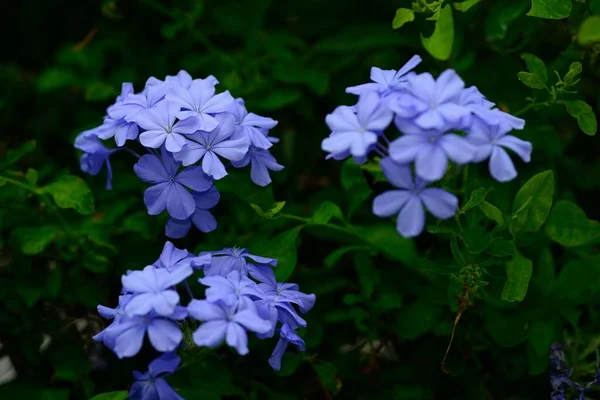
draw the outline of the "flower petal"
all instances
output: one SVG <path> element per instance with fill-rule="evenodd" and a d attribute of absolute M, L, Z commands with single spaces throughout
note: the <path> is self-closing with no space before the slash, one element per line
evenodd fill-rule
<path fill-rule="evenodd" d="M 398 214 L 403 206 L 407 203 L 410 198 L 414 196 L 412 193 L 406 190 L 391 190 L 378 195 L 374 200 L 372 210 L 374 214 L 380 217 L 390 217 Z"/>
<path fill-rule="evenodd" d="M 456 213 L 458 206 L 458 200 L 456 196 L 440 188 L 428 188 L 421 191 L 420 197 L 430 213 L 440 219 L 446 219 L 452 217 Z"/>
<path fill-rule="evenodd" d="M 409 238 L 418 236 L 423 230 L 425 222 L 425 214 L 421 200 L 417 196 L 411 198 L 402 209 L 397 220 L 397 231 L 404 237 Z"/>

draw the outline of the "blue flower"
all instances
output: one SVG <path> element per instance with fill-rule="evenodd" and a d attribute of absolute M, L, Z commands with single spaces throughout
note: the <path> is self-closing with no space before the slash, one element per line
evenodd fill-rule
<path fill-rule="evenodd" d="M 445 70 L 436 81 L 430 73 L 424 73 L 411 77 L 408 82 L 408 94 L 399 94 L 395 100 L 390 102 L 390 108 L 402 118 L 414 118 L 414 123 L 422 129 L 435 129 L 439 131 L 445 131 L 458 126 L 460 122 L 469 111 L 458 103 L 459 98 L 464 88 L 464 83 L 454 70 Z"/>
<path fill-rule="evenodd" d="M 196 256 L 188 251 L 176 248 L 170 241 L 167 241 L 164 246 L 159 258 L 153 265 L 157 268 L 163 268 L 170 272 L 179 268 L 187 268 L 189 267 L 196 268 L 210 263 L 211 259 L 211 254 L 204 254 L 201 256 Z"/>
<path fill-rule="evenodd" d="M 391 121 L 393 116 L 392 112 L 386 107 L 382 105 L 378 92 L 369 92 L 361 95 L 356 106 L 356 113 L 352 107 L 342 106 L 335 109 L 334 112 L 326 117 L 326 121 L 332 132 L 330 136 L 322 141 L 322 149 L 333 154 L 339 154 L 347 151 L 353 156 L 358 157 L 362 157 L 366 155 L 371 146 L 377 142 L 378 137 Z"/>
<path fill-rule="evenodd" d="M 269 360 L 270 366 L 275 370 L 279 371 L 281 368 L 281 360 L 287 348 L 290 343 L 296 346 L 301 351 L 305 351 L 305 344 L 303 340 L 288 324 L 284 324 L 281 328 L 280 333 L 280 338 Z"/>
<path fill-rule="evenodd" d="M 237 124 L 237 132 L 247 137 L 253 146 L 260 149 L 267 149 L 271 147 L 274 139 L 277 140 L 279 139 L 268 137 L 268 131 L 277 125 L 278 122 L 270 118 L 257 115 L 253 113 L 248 113 L 244 103 L 243 99 L 239 98 L 232 102 L 228 111 L 235 119 Z"/>
<path fill-rule="evenodd" d="M 233 306 L 228 306 L 222 302 L 212 303 L 206 300 L 192 300 L 188 306 L 189 313 L 193 318 L 204 322 L 193 334 L 194 343 L 199 346 L 215 347 L 225 340 L 228 346 L 233 347 L 237 350 L 240 355 L 244 355 L 249 352 L 247 344 L 248 339 L 246 330 L 258 333 L 263 333 L 271 330 L 271 323 L 261 318 L 258 314 L 255 306 L 253 302 L 247 298 L 242 298 L 242 300 Z"/>
<path fill-rule="evenodd" d="M 170 88 L 166 96 L 166 99 L 175 103 L 180 107 L 181 111 L 178 110 L 177 118 L 182 119 L 192 118 L 197 124 L 197 129 L 209 132 L 215 129 L 219 125 L 219 121 L 212 115 L 225 112 L 233 101 L 233 98 L 228 91 L 215 95 L 215 86 L 218 82 L 213 78 L 197 79 L 193 81 L 188 89 L 177 87 Z"/>
<path fill-rule="evenodd" d="M 151 109 L 140 112 L 137 118 L 138 125 L 147 131 L 140 134 L 139 138 L 142 145 L 151 148 L 160 148 L 164 143 L 167 150 L 175 153 L 180 151 L 187 142 L 186 136 L 195 132 L 198 128 L 198 123 L 195 119 L 191 118 L 180 120 L 176 122 L 180 106 L 174 102 L 164 101 Z"/>
<path fill-rule="evenodd" d="M 213 185 L 209 190 L 202 192 L 191 192 L 196 206 L 194 213 L 188 218 L 184 220 L 180 220 L 170 217 L 165 226 L 165 235 L 171 238 L 180 238 L 185 237 L 191 228 L 192 222 L 200 232 L 210 232 L 217 228 L 217 221 L 209 210 L 217 205 L 221 195 Z"/>
<path fill-rule="evenodd" d="M 435 181 L 442 178 L 447 168 L 449 159 L 459 164 L 466 164 L 472 160 L 476 151 L 475 147 L 464 138 L 452 133 L 446 133 L 433 129 L 423 130 L 410 121 L 396 119 L 396 125 L 404 134 L 390 144 L 389 151 L 390 158 L 400 164 L 404 164 L 415 161 L 415 169 L 418 176 L 424 180 Z"/>
<path fill-rule="evenodd" d="M 163 354 L 151 362 L 146 373 L 142 373 L 138 371 L 134 371 L 135 382 L 132 384 L 128 398 L 134 400 L 183 400 L 167 382 L 164 378 L 176 371 L 181 361 L 180 357 L 174 352 L 169 352 Z"/>
<path fill-rule="evenodd" d="M 75 140 L 74 147 L 84 152 L 80 159 L 80 167 L 82 171 L 94 176 L 98 174 L 104 165 L 106 165 L 107 171 L 106 189 L 109 190 L 112 188 L 112 170 L 109 158 L 111 154 L 119 149 L 107 149 L 99 139 L 97 135 L 98 131 L 98 127 L 94 129 L 85 131 L 78 135 Z"/>
<path fill-rule="evenodd" d="M 247 259 L 255 263 L 264 265 L 275 266 L 277 265 L 277 260 L 273 259 L 254 255 L 249 253 L 247 249 L 243 248 L 226 248 L 222 250 L 210 252 L 212 255 L 211 263 L 204 268 L 205 276 L 217 275 L 226 276 L 232 271 L 237 271 L 243 276 L 248 276 L 248 266 Z"/>
<path fill-rule="evenodd" d="M 153 155 L 143 155 L 134 166 L 134 171 L 142 181 L 155 184 L 144 191 L 144 201 L 150 215 L 157 215 L 166 209 L 172 217 L 181 220 L 186 219 L 192 215 L 196 209 L 194 199 L 186 187 L 195 191 L 207 191 L 212 185 L 212 180 L 205 176 L 200 167 L 190 167 L 178 172 L 179 165 L 163 147 L 161 151 L 161 159 Z"/>
<path fill-rule="evenodd" d="M 170 272 L 166 269 L 160 268 L 156 268 L 153 264 L 145 267 L 142 271 L 135 271 L 128 275 L 123 275 L 122 280 L 123 288 L 130 293 L 134 294 L 133 298 L 129 301 L 125 308 L 127 315 L 131 317 L 136 316 L 142 316 L 154 312 L 160 316 L 169 316 L 174 312 L 179 303 L 180 298 L 174 286 L 182 282 L 193 273 L 191 266 L 184 265 L 174 269 Z"/>
<path fill-rule="evenodd" d="M 236 161 L 232 161 L 232 165 L 237 168 L 241 168 L 247 166 L 250 162 L 251 166 L 251 180 L 256 184 L 263 187 L 269 185 L 272 181 L 268 170 L 277 171 L 281 171 L 284 167 L 278 163 L 271 153 L 267 150 L 253 146 L 251 146 L 243 159 Z"/>
<path fill-rule="evenodd" d="M 138 125 L 134 122 L 128 122 L 124 119 L 113 119 L 109 117 L 106 117 L 102 125 L 97 128 L 97 136 L 101 139 L 105 140 L 114 137 L 117 146 L 122 147 L 127 140 L 134 140 L 138 137 L 139 131 Z"/>
<path fill-rule="evenodd" d="M 177 307 L 172 315 L 166 316 L 160 316 L 153 312 L 147 315 L 130 317 L 124 315 L 117 323 L 113 323 L 108 327 L 94 337 L 94 340 L 101 341 L 114 352 L 120 358 L 131 357 L 136 355 L 141 349 L 146 332 L 152 345 L 157 351 L 164 352 L 175 350 L 181 342 L 183 335 L 179 326 L 175 321 L 183 320 L 187 315 L 186 309 L 182 307 Z"/>
<path fill-rule="evenodd" d="M 404 237 L 416 237 L 422 232 L 425 222 L 425 213 L 423 205 L 436 217 L 440 219 L 448 219 L 456 213 L 458 205 L 458 199 L 452 194 L 440 188 L 427 188 L 428 182 L 418 178 L 414 180 L 409 166 L 396 164 L 391 158 L 383 158 L 380 163 L 384 174 L 391 184 L 400 189 L 387 191 L 377 196 L 373 203 L 373 213 L 380 217 L 389 217 L 397 215 L 397 231 Z"/>
<path fill-rule="evenodd" d="M 199 131 L 188 137 L 188 141 L 181 151 L 175 155 L 176 160 L 182 161 L 184 166 L 191 165 L 202 159 L 202 168 L 205 173 L 215 179 L 220 179 L 227 175 L 227 173 L 224 165 L 218 156 L 220 156 L 232 161 L 237 161 L 243 159 L 249 147 L 249 140 L 245 137 L 232 137 L 235 132 L 235 120 L 230 114 L 220 114 L 213 117 L 219 124 L 211 132 Z"/>
<path fill-rule="evenodd" d="M 529 162 L 531 158 L 532 147 L 531 143 L 522 140 L 512 135 L 507 135 L 512 129 L 508 122 L 503 121 L 495 125 L 491 125 L 487 122 L 475 116 L 468 134 L 466 138 L 470 143 L 476 146 L 476 151 L 472 161 L 479 162 L 489 158 L 489 170 L 492 177 L 498 181 L 503 182 L 512 180 L 517 176 L 517 172 L 512 161 L 504 148 L 512 150 L 525 162 Z"/>
<path fill-rule="evenodd" d="M 118 120 L 123 119 L 128 122 L 138 122 L 137 117 L 142 111 L 153 108 L 160 104 L 164 98 L 169 86 L 164 84 L 160 84 L 150 85 L 146 84 L 146 86 L 142 92 L 134 95 L 133 90 L 119 101 L 115 104 L 107 109 L 108 116 L 113 119 Z"/>
<path fill-rule="evenodd" d="M 371 67 L 370 79 L 374 82 L 346 88 L 346 93 L 361 95 L 373 91 L 377 91 L 383 96 L 391 92 L 392 91 L 401 89 L 406 86 L 407 76 L 422 60 L 420 56 L 415 55 L 402 67 L 398 71 L 394 70 L 382 70 L 376 67 Z"/>
<path fill-rule="evenodd" d="M 256 283 L 245 276 L 240 275 L 238 271 L 234 270 L 225 277 L 217 275 L 209 276 L 197 280 L 203 285 L 208 287 L 205 292 L 207 300 L 211 302 L 221 301 L 228 306 L 233 306 L 240 300 L 241 296 L 256 294 L 258 289 Z"/>

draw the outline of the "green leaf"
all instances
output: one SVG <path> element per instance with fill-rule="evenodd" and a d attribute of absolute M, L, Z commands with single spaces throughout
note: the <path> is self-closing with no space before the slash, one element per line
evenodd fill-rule
<path fill-rule="evenodd" d="M 496 222 L 501 227 L 504 223 L 504 218 L 502 212 L 495 206 L 483 200 L 479 205 L 479 209 L 483 212 L 486 217 Z"/>
<path fill-rule="evenodd" d="M 366 181 L 362 169 L 350 158 L 344 162 L 341 171 L 341 183 L 346 193 L 349 204 L 349 214 L 353 214 L 364 201 L 369 198 L 372 192 Z"/>
<path fill-rule="evenodd" d="M 44 251 L 47 246 L 54 242 L 61 230 L 60 227 L 53 225 L 44 225 L 46 226 L 30 227 L 20 227 L 15 230 L 15 234 L 18 238 L 21 250 L 24 254 L 31 255 L 35 255 Z"/>
<path fill-rule="evenodd" d="M 507 280 L 503 289 L 501 297 L 502 299 L 510 302 L 523 301 L 527 292 L 529 281 L 531 277 L 533 269 L 532 261 L 526 258 L 525 258 L 516 248 L 512 259 L 506 263 Z"/>
<path fill-rule="evenodd" d="M 571 0 L 531 0 L 532 6 L 530 10 L 526 15 L 530 16 L 548 19 L 562 19 L 567 18 L 570 14 L 572 6 Z"/>
<path fill-rule="evenodd" d="M 492 340 L 500 346 L 506 348 L 513 347 L 527 340 L 529 333 L 529 322 L 526 314 L 524 313 L 502 312 L 492 311 L 487 313 L 486 318 L 486 329 Z"/>
<path fill-rule="evenodd" d="M 377 308 L 382 311 L 387 311 L 395 309 L 399 309 L 402 307 L 403 301 L 402 295 L 396 292 L 384 292 L 378 294 L 377 299 L 373 302 L 373 306 Z"/>
<path fill-rule="evenodd" d="M 600 222 L 593 220 L 589 220 L 586 216 L 584 211 L 575 204 L 566 200 L 561 200 L 555 204 L 551 211 L 545 226 L 546 233 L 551 239 L 565 247 L 583 246 L 599 238 L 600 238 Z"/>
<path fill-rule="evenodd" d="M 410 22 L 414 20 L 414 11 L 411 9 L 401 8 L 397 9 L 397 10 L 394 18 L 392 24 L 393 29 L 397 29 L 401 27 L 406 23 Z"/>
<path fill-rule="evenodd" d="M 352 306 L 358 304 L 365 302 L 364 301 L 361 297 L 355 294 L 351 293 L 350 294 L 346 294 L 343 299 L 343 303 L 349 306 Z"/>
<path fill-rule="evenodd" d="M 342 387 L 342 383 L 338 376 L 337 368 L 334 364 L 327 362 L 321 362 L 317 364 L 313 363 L 311 364 L 316 373 L 320 380 L 327 389 L 334 395 L 338 393 Z"/>
<path fill-rule="evenodd" d="M 353 252 L 362 251 L 372 251 L 370 246 L 357 245 L 355 246 L 347 246 L 336 249 L 325 258 L 324 263 L 327 268 L 332 268 L 345 254 Z"/>
<path fill-rule="evenodd" d="M 16 289 L 17 292 L 24 301 L 27 307 L 31 307 L 36 304 L 41 297 L 43 293 L 44 288 L 40 285 L 32 281 L 33 282 L 28 282 L 20 284 Z"/>
<path fill-rule="evenodd" d="M 414 340 L 431 331 L 437 322 L 442 310 L 439 305 L 431 304 L 426 300 L 417 300 L 417 301 L 404 307 L 404 308 L 399 311 L 396 324 L 396 329 L 399 337 L 403 339 Z"/>
<path fill-rule="evenodd" d="M 494 239 L 486 249 L 487 253 L 495 257 L 501 257 L 512 256 L 515 251 L 515 246 L 513 242 L 509 240 L 499 239 Z"/>
<path fill-rule="evenodd" d="M 581 100 L 572 100 L 570 101 L 563 101 L 563 103 L 566 107 L 568 113 L 573 117 L 577 119 L 578 125 L 581 130 L 586 134 L 592 136 L 596 134 L 597 128 L 597 122 L 596 117 L 593 111 L 591 106 L 585 102 Z"/>
<path fill-rule="evenodd" d="M 119 94 L 118 90 L 112 85 L 104 82 L 93 82 L 87 89 L 85 93 L 85 99 L 88 101 L 102 101 L 111 100 Z"/>
<path fill-rule="evenodd" d="M 491 241 L 491 235 L 486 230 L 479 226 L 472 226 L 464 229 L 463 234 L 463 240 L 467 249 L 469 253 L 477 254 L 482 252 L 490 245 Z"/>
<path fill-rule="evenodd" d="M 570 64 L 569 69 L 563 80 L 566 85 L 571 85 L 574 83 L 574 79 L 582 72 L 582 64 L 579 62 L 574 62 Z"/>
<path fill-rule="evenodd" d="M 0 157 L 0 168 L 4 168 L 12 165 L 19 161 L 23 157 L 28 154 L 34 151 L 36 147 L 36 143 L 35 140 L 29 140 L 16 149 L 9 150 L 5 154 Z"/>
<path fill-rule="evenodd" d="M 373 264 L 371 257 L 368 253 L 361 252 L 354 255 L 353 265 L 358 277 L 361 289 L 361 294 L 365 299 L 369 299 L 372 295 L 379 281 L 379 275 L 377 270 Z"/>
<path fill-rule="evenodd" d="M 555 339 L 557 339 L 558 333 L 554 320 L 542 320 L 538 321 L 534 321 L 531 325 L 529 341 L 536 355 L 541 356 L 547 356 L 550 346 Z"/>
<path fill-rule="evenodd" d="M 256 212 L 256 213 L 262 217 L 270 219 L 274 217 L 276 214 L 280 212 L 287 202 L 283 201 L 281 202 L 276 202 L 270 210 L 264 211 L 262 209 L 259 205 L 255 204 L 250 204 L 250 205 Z"/>
<path fill-rule="evenodd" d="M 283 232 L 268 240 L 257 243 L 252 247 L 254 254 L 260 254 L 261 256 L 274 258 L 278 260 L 278 264 L 274 271 L 278 281 L 285 281 L 292 273 L 296 265 L 297 259 L 296 239 L 300 231 L 304 225 L 300 225 L 289 230 Z"/>
<path fill-rule="evenodd" d="M 458 11 L 465 12 L 483 0 L 464 0 L 466 1 L 459 2 L 455 2 L 453 3 L 453 7 Z"/>
<path fill-rule="evenodd" d="M 529 4 L 528 0 L 518 0 L 510 2 L 510 4 L 502 3 L 497 3 L 493 4 L 491 9 L 486 18 L 484 29 L 486 38 L 491 41 L 500 41 L 504 39 L 508 36 L 509 31 L 513 31 L 515 28 L 519 29 L 517 23 L 525 14 L 529 8 Z"/>
<path fill-rule="evenodd" d="M 433 34 L 429 38 L 425 38 L 421 33 L 421 41 L 425 49 L 435 58 L 441 60 L 445 60 L 449 59 L 451 54 L 454 40 L 454 25 L 451 6 L 447 4 L 439 11 L 438 18 L 436 22 Z"/>
<path fill-rule="evenodd" d="M 470 197 L 466 204 L 461 208 L 460 213 L 464 213 L 470 209 L 475 207 L 477 206 L 484 201 L 486 194 L 486 192 L 484 188 L 480 188 L 476 190 L 475 190 L 471 193 Z"/>
<path fill-rule="evenodd" d="M 256 108 L 270 111 L 280 109 L 295 103 L 299 101 L 302 97 L 302 91 L 298 89 L 288 87 L 284 89 L 277 89 L 269 91 L 265 97 L 257 98 L 253 104 Z"/>
<path fill-rule="evenodd" d="M 413 240 L 401 237 L 395 229 L 394 225 L 384 224 L 359 227 L 355 227 L 355 231 L 367 242 L 382 252 L 386 256 L 392 260 L 401 261 L 409 265 L 413 263 L 417 260 L 417 254 L 415 245 Z"/>
<path fill-rule="evenodd" d="M 306 361 L 307 359 L 305 355 L 296 353 L 286 352 L 282 358 L 281 367 L 280 371 L 275 371 L 275 375 L 285 377 L 290 376 L 295 373 L 302 363 Z"/>
<path fill-rule="evenodd" d="M 579 28 L 578 35 L 578 41 L 580 45 L 585 46 L 594 43 L 600 42 L 600 16 L 596 15 L 594 16 L 590 16 L 586 18 Z"/>
<path fill-rule="evenodd" d="M 343 216 L 340 207 L 336 204 L 330 201 L 323 201 L 315 211 L 312 217 L 309 222 L 313 224 L 325 224 L 329 222 L 333 217 L 339 220 L 343 220 Z"/>
<path fill-rule="evenodd" d="M 29 168 L 28 168 L 25 175 L 25 179 L 30 186 L 34 187 L 37 185 L 38 179 L 38 173 L 35 169 Z"/>
<path fill-rule="evenodd" d="M 535 75 L 531 73 L 520 71 L 517 75 L 519 80 L 525 84 L 527 86 L 534 89 L 542 89 L 546 88 L 546 85 Z"/>
<path fill-rule="evenodd" d="M 110 392 L 99 394 L 90 399 L 91 400 L 124 400 L 128 397 L 128 392 L 126 391 L 113 391 L 115 392 Z"/>
<path fill-rule="evenodd" d="M 589 303 L 600 290 L 600 258 L 596 257 L 590 260 L 571 259 L 562 269 L 558 278 L 558 287 L 556 292 L 573 304 L 577 305 Z"/>
<path fill-rule="evenodd" d="M 526 63 L 529 72 L 536 76 L 542 83 L 546 84 L 548 80 L 548 76 L 547 69 L 545 63 L 541 59 L 534 55 L 528 53 L 524 53 L 520 56 Z"/>
<path fill-rule="evenodd" d="M 535 175 L 522 186 L 515 197 L 513 204 L 513 216 L 510 225 L 510 232 L 515 235 L 521 232 L 534 232 L 538 231 L 545 221 L 551 208 L 554 192 L 554 175 L 552 171 L 548 170 Z"/>
<path fill-rule="evenodd" d="M 72 208 L 80 214 L 87 215 L 94 212 L 94 199 L 91 191 L 86 182 L 77 176 L 71 175 L 66 175 L 61 177 L 56 181 L 42 188 L 43 192 L 48 193 L 52 196 L 57 206 L 61 208 Z"/>

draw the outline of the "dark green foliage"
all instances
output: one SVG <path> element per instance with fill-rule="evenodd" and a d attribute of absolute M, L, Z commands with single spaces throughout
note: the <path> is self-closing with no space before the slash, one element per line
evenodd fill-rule
<path fill-rule="evenodd" d="M 600 210 L 600 145 L 595 136 L 600 102 L 600 1 L 542 0 L 392 1 L 318 0 L 48 1 L 9 1 L 3 8 L 3 55 L 0 61 L 0 341 L 0 356 L 9 355 L 19 378 L 0 388 L 0 399 L 125 399 L 134 368 L 143 372 L 155 354 L 148 350 L 132 360 L 120 360 L 90 339 L 107 324 L 96 314 L 96 304 L 116 305 L 122 273 L 155 262 L 164 243 L 164 218 L 148 216 L 141 198 L 145 187 L 132 172 L 133 157 L 123 152 L 113 156 L 114 189 L 105 192 L 104 172 L 95 178 L 81 174 L 73 139 L 81 131 L 98 125 L 124 80 L 133 82 L 139 90 L 148 76 L 164 77 L 186 68 L 195 78 L 214 74 L 234 96 L 244 98 L 249 110 L 281 121 L 271 134 L 282 139 L 273 152 L 286 169 L 273 175 L 274 184 L 264 189 L 250 183 L 248 170 L 239 170 L 217 184 L 223 199 L 214 211 L 220 227 L 209 235 L 194 231 L 174 244 L 195 251 L 241 246 L 256 254 L 279 258 L 277 278 L 299 283 L 303 291 L 317 294 L 316 306 L 307 316 L 306 353 L 286 353 L 281 371 L 274 373 L 266 363 L 276 341 L 251 340 L 249 356 L 241 357 L 228 350 L 182 349 L 185 368 L 168 380 L 187 399 L 329 399 L 549 399 L 548 345 L 564 341 L 573 380 L 586 383 L 595 372 L 594 354 L 600 330 Z M 469 85 L 477 85 L 490 101 L 528 121 L 524 130 L 516 134 L 534 145 L 531 163 L 516 162 L 519 177 L 508 183 L 493 182 L 484 164 L 449 170 L 442 184 L 461 198 L 459 216 L 447 221 L 428 220 L 427 232 L 414 241 L 398 236 L 393 221 L 376 218 L 371 211 L 373 195 L 387 188 L 375 164 L 327 161 L 319 143 L 329 133 L 323 119 L 335 106 L 355 101 L 343 89 L 368 81 L 370 67 L 398 68 L 415 53 L 425 58 L 420 70 L 435 74 L 454 67 Z M 445 375 L 440 366 L 453 332 L 454 338 L 444 363 Z"/>

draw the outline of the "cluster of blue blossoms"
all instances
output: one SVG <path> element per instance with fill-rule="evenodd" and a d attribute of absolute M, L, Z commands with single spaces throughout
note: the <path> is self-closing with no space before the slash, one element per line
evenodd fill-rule
<path fill-rule="evenodd" d="M 347 88 L 346 92 L 360 96 L 355 106 L 340 106 L 325 118 L 332 133 L 322 143 L 322 149 L 330 154 L 326 157 L 340 160 L 352 156 L 357 164 L 365 163 L 371 151 L 381 156 L 380 165 L 385 176 L 397 190 L 388 191 L 376 197 L 373 204 L 373 214 L 382 217 L 397 216 L 397 230 L 403 237 L 415 237 L 421 233 L 425 224 L 425 208 L 438 219 L 447 219 L 454 215 L 458 207 L 458 199 L 452 194 L 440 188 L 428 188 L 430 184 L 441 179 L 447 170 L 449 161 L 462 165 L 489 159 L 489 170 L 492 177 L 501 182 L 512 180 L 517 174 L 515 167 L 505 149 L 513 150 L 524 162 L 530 162 L 532 144 L 509 134 L 513 129 L 523 129 L 525 121 L 499 110 L 474 87 L 465 88 L 465 84 L 454 70 L 446 70 L 436 79 L 429 73 L 418 74 L 412 71 L 421 61 L 420 56 L 414 56 L 399 70 L 382 70 L 373 66 L 370 77 L 373 82 Z M 392 124 L 403 134 L 391 142 L 383 132 Z M 414 176 L 410 163 L 414 163 Z"/>
<path fill-rule="evenodd" d="M 549 372 L 550 384 L 552 389 L 551 396 L 551 400 L 565 400 L 566 393 L 569 389 L 578 396 L 572 399 L 585 400 L 585 396 L 586 392 L 593 387 L 600 387 L 600 359 L 597 349 L 596 354 L 596 371 L 591 381 L 584 385 L 574 382 L 571 378 L 571 372 L 573 371 L 566 366 L 564 350 L 562 345 L 558 343 L 553 343 L 550 347 L 549 361 L 550 365 Z"/>
<path fill-rule="evenodd" d="M 213 75 L 203 79 L 194 79 L 182 69 L 176 76 L 167 76 L 164 81 L 152 77 L 148 79 L 143 90 L 136 94 L 131 83 L 124 83 L 115 103 L 108 108 L 102 125 L 82 133 L 76 138 L 75 147 L 84 152 L 80 159 L 81 170 L 95 176 L 106 166 L 107 172 L 107 190 L 112 186 L 111 154 L 124 149 L 139 158 L 133 169 L 141 180 L 152 185 L 144 192 L 144 201 L 150 215 L 158 215 L 166 209 L 170 217 L 165 228 L 167 237 L 180 238 L 185 236 L 193 224 L 202 232 L 211 232 L 218 225 L 210 210 L 219 202 L 219 194 L 212 182 L 223 178 L 228 174 L 223 160 L 237 169 L 251 165 L 251 180 L 258 185 L 265 186 L 272 182 L 268 171 L 279 171 L 283 169 L 268 150 L 278 139 L 269 136 L 269 130 L 277 125 L 277 121 L 248 112 L 241 98 L 234 99 L 228 91 L 215 95 L 215 87 L 219 82 Z M 147 153 L 141 156 L 124 146 L 131 142 L 140 143 Z M 107 148 L 102 141 L 113 138 L 117 148 Z"/>
<path fill-rule="evenodd" d="M 310 310 L 315 302 L 315 295 L 302 293 L 296 284 L 277 282 L 272 268 L 277 265 L 277 260 L 249 254 L 246 249 L 233 248 L 210 252 L 203 252 L 197 255 L 177 248 L 170 242 L 166 242 L 158 260 L 140 271 L 130 271 L 122 277 L 123 290 L 115 309 L 99 305 L 98 310 L 102 317 L 113 320 L 110 325 L 93 338 L 97 341 L 102 342 L 120 358 L 135 356 L 140 350 L 146 336 L 153 347 L 164 354 L 150 364 L 148 373 L 135 373 L 136 382 L 131 389 L 131 399 L 181 399 L 163 378 L 177 369 L 180 360 L 175 352 L 184 339 L 181 323 L 188 318 L 202 323 L 192 334 L 194 345 L 214 348 L 224 342 L 242 355 L 248 354 L 248 333 L 253 331 L 259 339 L 271 338 L 278 332 L 279 339 L 268 363 L 276 370 L 280 369 L 282 356 L 290 343 L 303 352 L 306 347 L 296 330 L 307 325 L 297 311 L 304 313 Z M 205 299 L 195 299 L 187 279 L 193 276 L 195 271 L 204 272 L 197 281 L 205 287 Z M 184 288 L 191 298 L 187 306 L 183 306 L 177 288 Z"/>

